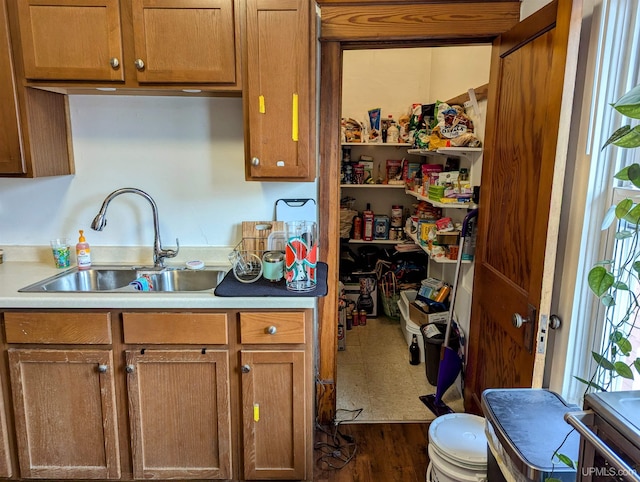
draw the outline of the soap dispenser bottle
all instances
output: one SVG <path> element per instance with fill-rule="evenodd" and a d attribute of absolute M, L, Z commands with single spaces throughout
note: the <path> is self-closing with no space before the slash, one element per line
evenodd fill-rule
<path fill-rule="evenodd" d="M 85 238 L 83 230 L 79 230 L 79 234 L 80 234 L 78 242 L 76 245 L 77 265 L 79 270 L 89 269 L 91 266 L 91 262 L 90 247 Z"/>

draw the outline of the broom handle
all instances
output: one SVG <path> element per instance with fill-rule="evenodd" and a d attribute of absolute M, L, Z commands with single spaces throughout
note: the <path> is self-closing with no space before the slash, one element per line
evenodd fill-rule
<path fill-rule="evenodd" d="M 463 220 L 457 258 L 454 278 L 454 282 L 451 294 L 450 306 L 448 314 L 448 319 L 443 345 L 443 349 L 449 346 L 449 341 L 452 324 L 454 308 L 458 285 L 460 270 L 462 262 L 462 254 L 464 246 L 464 242 L 469 226 L 470 220 L 478 216 L 478 209 L 476 208 L 468 213 Z"/>

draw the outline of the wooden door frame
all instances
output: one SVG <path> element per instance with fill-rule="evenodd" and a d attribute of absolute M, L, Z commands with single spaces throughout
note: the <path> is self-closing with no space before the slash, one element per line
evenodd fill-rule
<path fill-rule="evenodd" d="M 354 0 L 347 2 L 336 0 L 318 0 L 317 4 L 321 9 L 320 54 L 319 156 L 320 160 L 319 195 L 321 233 L 320 237 L 321 257 L 328 265 L 328 295 L 319 299 L 318 320 L 318 356 L 316 378 L 316 402 L 317 420 L 324 424 L 334 422 L 336 409 L 338 284 L 339 250 L 339 223 L 340 190 L 339 185 L 342 51 L 369 48 L 431 47 L 452 45 L 490 43 L 498 36 L 518 23 L 520 15 L 520 0 L 469 1 L 465 0 L 426 0 L 418 4 L 404 0 Z"/>

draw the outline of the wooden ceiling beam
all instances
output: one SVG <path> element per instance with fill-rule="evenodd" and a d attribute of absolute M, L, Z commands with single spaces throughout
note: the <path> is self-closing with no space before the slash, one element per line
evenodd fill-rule
<path fill-rule="evenodd" d="M 325 41 L 388 41 L 396 39 L 405 41 L 443 39 L 491 39 L 506 31 L 519 22 L 520 13 L 520 1 L 486 1 L 464 2 L 460 1 L 417 3 L 404 1 L 392 2 L 352 1 L 321 0 L 317 2 L 321 10 L 321 21 L 320 40 Z"/>

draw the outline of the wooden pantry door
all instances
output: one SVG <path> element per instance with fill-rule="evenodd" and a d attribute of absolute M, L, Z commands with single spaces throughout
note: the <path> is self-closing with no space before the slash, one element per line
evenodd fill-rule
<path fill-rule="evenodd" d="M 482 391 L 488 388 L 541 387 L 555 264 L 559 220 L 577 56 L 582 0 L 555 0 L 496 39 L 493 43 L 489 98 L 481 190 L 465 395 L 465 411 L 481 413 L 480 403 Z M 516 328 L 518 314 L 522 323 Z"/>

